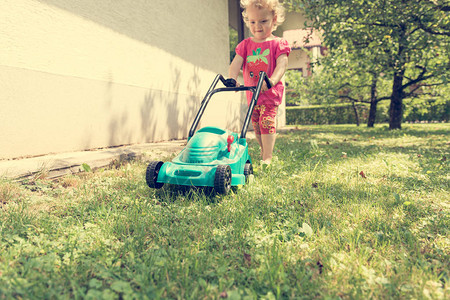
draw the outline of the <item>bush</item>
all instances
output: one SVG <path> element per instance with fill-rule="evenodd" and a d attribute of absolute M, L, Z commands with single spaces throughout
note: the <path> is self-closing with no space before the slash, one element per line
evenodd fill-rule
<path fill-rule="evenodd" d="M 449 121 L 450 111 L 450 101 L 443 99 L 413 99 L 405 106 L 404 117 L 404 121 L 411 122 L 424 121 L 428 122 L 432 121 L 447 122 Z"/>
<path fill-rule="evenodd" d="M 301 125 L 326 124 L 356 124 L 356 119 L 353 107 L 350 103 L 348 104 L 320 105 L 306 106 L 292 106 L 286 108 L 286 123 L 289 125 L 303 124 Z M 356 104 L 359 118 L 361 123 L 367 122 L 369 107 L 365 104 Z"/>
<path fill-rule="evenodd" d="M 346 104 L 322 105 L 300 106 L 290 106 L 286 107 L 286 123 L 289 125 L 295 125 L 299 124 L 303 125 L 326 124 L 356 124 L 355 116 L 352 104 Z M 449 122 L 450 116 L 450 101 L 446 100 L 435 99 L 419 100 L 415 99 L 404 104 L 404 111 L 403 122 Z M 389 100 L 378 103 L 377 107 L 376 122 L 377 124 L 389 122 Z M 367 124 L 369 109 L 369 104 L 361 103 L 356 103 L 360 124 Z"/>

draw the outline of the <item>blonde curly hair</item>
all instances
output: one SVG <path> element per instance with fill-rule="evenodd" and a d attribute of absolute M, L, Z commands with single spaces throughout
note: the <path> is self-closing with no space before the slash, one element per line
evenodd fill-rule
<path fill-rule="evenodd" d="M 278 17 L 277 18 L 277 22 L 274 26 L 273 30 L 276 30 L 278 26 L 282 24 L 284 22 L 285 18 L 285 9 L 281 3 L 277 0 L 241 0 L 240 3 L 241 7 L 245 10 L 242 13 L 244 21 L 248 27 L 248 18 L 246 10 L 248 6 L 254 6 L 258 8 L 265 8 L 272 12 L 274 16 Z"/>

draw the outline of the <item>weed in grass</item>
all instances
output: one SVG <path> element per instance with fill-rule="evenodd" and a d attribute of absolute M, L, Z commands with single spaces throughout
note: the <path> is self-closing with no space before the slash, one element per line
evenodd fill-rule
<path fill-rule="evenodd" d="M 22 192 L 20 188 L 17 184 L 3 180 L 0 180 L 0 207 L 1 207 L 11 202 L 18 201 L 23 197 Z"/>

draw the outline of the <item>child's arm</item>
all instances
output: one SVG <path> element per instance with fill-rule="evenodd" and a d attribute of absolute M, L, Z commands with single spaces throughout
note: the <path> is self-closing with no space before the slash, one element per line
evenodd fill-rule
<path fill-rule="evenodd" d="M 229 78 L 232 78 L 236 80 L 240 72 L 240 70 L 243 64 L 244 60 L 240 55 L 236 54 L 236 55 L 230 65 L 229 70 L 229 74 L 228 72 Z"/>
<path fill-rule="evenodd" d="M 272 75 L 270 78 L 270 82 L 272 83 L 272 86 L 276 85 L 281 79 L 283 76 L 287 68 L 288 62 L 288 58 L 287 54 L 282 54 L 277 58 L 276 62 L 276 66 Z M 262 88 L 262 92 L 263 91 L 269 90 L 268 89 L 265 82 Z"/>

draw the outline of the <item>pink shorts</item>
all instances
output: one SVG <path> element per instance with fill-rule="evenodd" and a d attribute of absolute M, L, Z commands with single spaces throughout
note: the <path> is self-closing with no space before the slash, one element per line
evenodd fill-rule
<path fill-rule="evenodd" d="M 263 105 L 256 105 L 252 114 L 251 120 L 255 131 L 255 134 L 259 135 L 264 134 L 276 134 L 276 117 L 278 106 L 265 104 Z"/>

